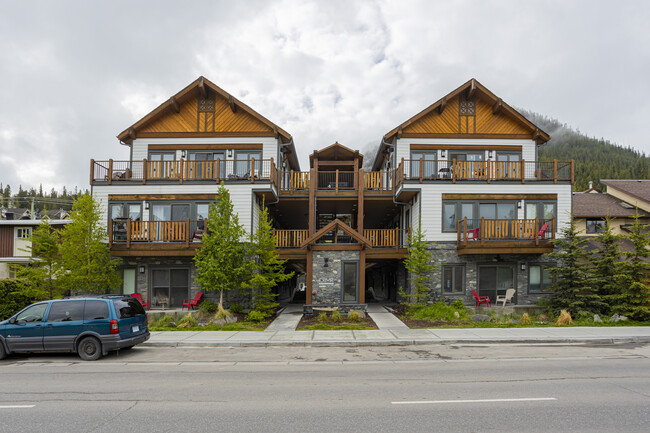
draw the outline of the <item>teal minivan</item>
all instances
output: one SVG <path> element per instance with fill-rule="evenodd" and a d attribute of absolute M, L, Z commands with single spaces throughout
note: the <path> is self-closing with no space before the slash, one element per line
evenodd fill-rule
<path fill-rule="evenodd" d="M 0 322 L 0 359 L 12 353 L 55 351 L 62 352 L 76 352 L 84 360 L 96 360 L 110 351 L 120 349 L 125 350 L 150 339 L 146 313 L 140 302 L 132 297 L 120 295 L 102 295 L 95 297 L 76 297 L 39 302 L 25 308 L 7 320 Z"/>

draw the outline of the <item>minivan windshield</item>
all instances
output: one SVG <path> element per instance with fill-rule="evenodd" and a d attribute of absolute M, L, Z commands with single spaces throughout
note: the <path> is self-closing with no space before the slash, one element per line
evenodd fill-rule
<path fill-rule="evenodd" d="M 115 308 L 117 314 L 120 319 L 136 317 L 137 316 L 145 315 L 146 313 L 144 309 L 139 301 L 133 298 L 123 298 L 121 299 L 117 299 L 113 301 Z"/>

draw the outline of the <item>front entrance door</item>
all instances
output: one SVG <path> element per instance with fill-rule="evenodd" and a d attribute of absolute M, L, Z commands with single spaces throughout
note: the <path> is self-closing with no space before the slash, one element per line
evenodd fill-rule
<path fill-rule="evenodd" d="M 343 262 L 342 281 L 343 279 L 341 298 L 343 303 L 357 303 L 358 297 L 358 262 Z"/>
<path fill-rule="evenodd" d="M 479 266 L 479 296 L 489 296 L 492 304 L 495 303 L 497 295 L 505 295 L 506 289 L 515 289 L 514 272 L 514 266 L 510 265 L 497 265 L 495 266 L 487 265 L 485 266 Z"/>
<path fill-rule="evenodd" d="M 184 299 L 189 299 L 189 270 L 185 268 L 176 268 L 174 269 L 153 269 L 151 272 L 151 287 L 150 298 L 153 302 L 153 306 L 163 308 L 181 308 Z"/>

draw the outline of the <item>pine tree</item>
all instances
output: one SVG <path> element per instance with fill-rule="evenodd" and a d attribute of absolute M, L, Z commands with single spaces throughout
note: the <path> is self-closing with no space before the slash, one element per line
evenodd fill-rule
<path fill-rule="evenodd" d="M 196 281 L 206 291 L 218 291 L 220 296 L 219 301 L 219 308 L 223 310 L 223 292 L 233 288 L 240 289 L 247 281 L 250 275 L 251 263 L 247 256 L 247 246 L 243 243 L 246 233 L 244 227 L 240 224 L 228 191 L 222 183 L 217 192 L 217 202 L 210 205 L 206 230 L 202 239 L 202 246 L 198 249 L 194 260 L 197 271 Z"/>
<path fill-rule="evenodd" d="M 580 237 L 573 218 L 568 225 L 562 229 L 560 238 L 555 241 L 555 245 L 560 251 L 548 254 L 550 257 L 559 261 L 559 266 L 550 268 L 550 272 L 554 282 L 550 288 L 552 292 L 547 302 L 552 313 L 557 314 L 563 309 L 569 311 L 573 317 L 585 316 L 601 311 L 607 307 L 597 294 L 594 285 L 591 255 L 585 248 L 586 240 Z"/>
<path fill-rule="evenodd" d="M 407 293 L 401 290 L 399 294 L 404 297 L 413 301 L 416 307 L 424 306 L 428 296 L 428 292 L 429 288 L 426 284 L 427 280 L 427 273 L 435 269 L 437 266 L 430 264 L 430 255 L 427 249 L 428 244 L 425 238 L 425 233 L 421 228 L 421 218 L 419 219 L 417 228 L 409 235 L 409 246 L 407 256 L 404 260 L 405 266 L 411 277 L 411 286 L 414 290 L 414 293 Z"/>
<path fill-rule="evenodd" d="M 281 260 L 276 249 L 276 239 L 269 216 L 268 208 L 263 203 L 259 217 L 258 226 L 255 234 L 251 236 L 251 240 L 250 244 L 252 256 L 256 258 L 253 267 L 253 274 L 251 280 L 247 284 L 253 291 L 253 304 L 255 309 L 263 313 L 265 317 L 270 316 L 279 304 L 274 299 L 278 296 L 271 291 L 279 283 L 289 279 L 295 274 L 292 272 L 286 272 L 285 267 L 286 260 Z"/>
<path fill-rule="evenodd" d="M 117 261 L 111 258 L 109 248 L 105 241 L 108 236 L 106 230 L 100 222 L 102 215 L 99 204 L 89 193 L 74 201 L 70 218 L 73 222 L 66 225 L 61 234 L 61 261 L 65 271 L 61 278 L 62 285 L 72 293 L 107 293 L 120 286 L 120 278 L 116 270 Z"/>
<path fill-rule="evenodd" d="M 607 218 L 605 222 L 605 229 L 596 237 L 600 248 L 593 256 L 593 270 L 594 284 L 598 294 L 608 307 L 604 309 L 600 313 L 608 313 L 611 308 L 621 304 L 623 296 L 622 272 L 623 274 L 622 254 L 620 250 L 619 243 L 622 237 L 613 233 L 611 223 L 611 219 Z"/>
<path fill-rule="evenodd" d="M 626 260 L 623 264 L 623 271 L 621 277 L 622 283 L 624 287 L 623 293 L 625 303 L 617 306 L 615 311 L 628 316 L 634 320 L 643 321 L 650 321 L 650 263 L 648 260 L 650 257 L 650 231 L 646 229 L 650 226 L 641 223 L 638 213 L 634 216 L 634 222 L 631 227 L 631 230 L 627 238 L 633 243 L 633 250 L 625 253 Z"/>

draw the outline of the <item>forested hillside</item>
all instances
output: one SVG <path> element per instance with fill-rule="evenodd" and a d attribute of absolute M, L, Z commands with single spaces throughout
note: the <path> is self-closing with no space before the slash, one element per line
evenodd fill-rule
<path fill-rule="evenodd" d="M 64 186 L 62 192 L 57 191 L 53 187 L 50 192 L 44 192 L 42 185 L 40 185 L 38 191 L 34 188 L 24 189 L 19 184 L 18 191 L 14 191 L 10 185 L 0 183 L 0 207 L 31 208 L 32 199 L 34 203 L 34 208 L 36 212 L 46 210 L 59 210 L 57 209 L 71 210 L 72 206 L 74 200 L 88 191 L 86 190 L 80 190 L 75 186 L 73 191 L 68 191 Z"/>
<path fill-rule="evenodd" d="M 539 147 L 539 160 L 551 160 L 555 159 L 563 161 L 575 160 L 575 167 L 576 183 L 573 191 L 582 191 L 588 189 L 588 181 L 593 181 L 595 187 L 602 191 L 603 189 L 599 182 L 600 179 L 647 179 L 650 174 L 650 157 L 630 148 L 624 148 L 606 140 L 589 137 L 576 131 L 554 119 L 524 110 L 518 110 L 526 117 L 551 136 L 551 141 Z"/>

